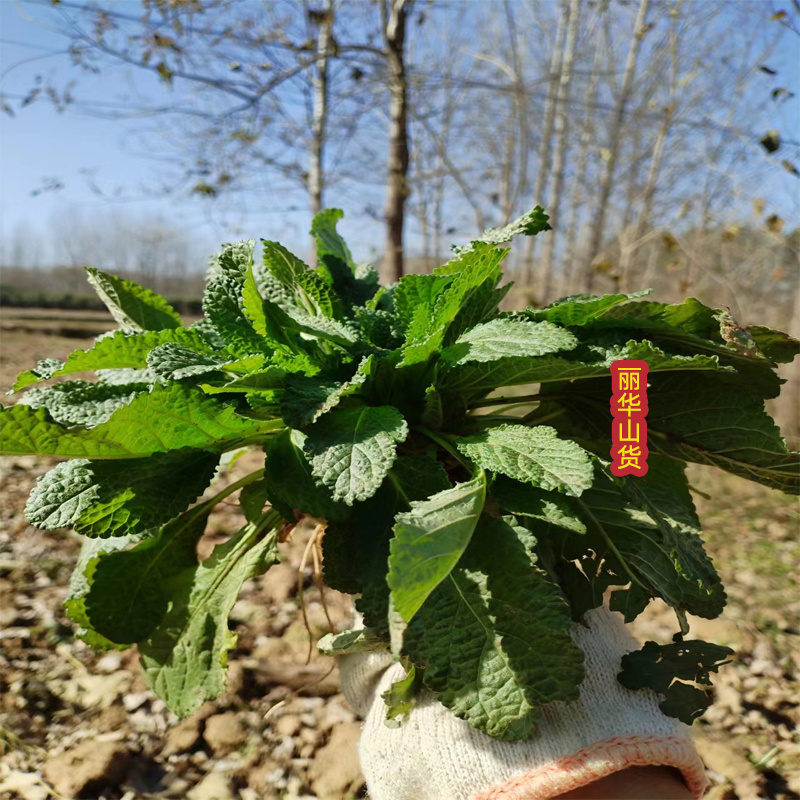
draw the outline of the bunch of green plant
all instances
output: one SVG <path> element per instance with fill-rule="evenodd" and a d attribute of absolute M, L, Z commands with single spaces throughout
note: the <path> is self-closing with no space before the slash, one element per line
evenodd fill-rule
<path fill-rule="evenodd" d="M 385 694 L 390 721 L 408 711 L 416 688 L 423 684 L 459 717 L 490 735 L 516 741 L 532 735 L 543 703 L 576 700 L 584 673 L 583 656 L 568 632 L 613 587 L 610 604 L 630 622 L 657 596 L 674 608 L 679 630 L 670 644 L 649 643 L 624 658 L 618 680 L 631 689 L 650 687 L 663 695 L 662 710 L 689 722 L 709 706 L 709 677 L 732 652 L 723 646 L 687 639 L 686 612 L 710 619 L 722 613 L 726 594 L 703 545 L 684 462 L 714 466 L 782 491 L 799 493 L 800 454 L 789 452 L 763 405 L 781 389 L 775 367 L 797 354 L 800 343 L 766 327 L 738 328 L 728 315 L 691 299 L 672 305 L 640 299 L 646 294 L 568 297 L 542 309 L 500 312 L 503 246 L 515 234 L 534 235 L 550 228 L 539 207 L 509 227 L 489 231 L 429 275 L 408 275 L 391 287 L 379 287 L 375 271 L 356 264 L 335 226 L 342 212 L 326 211 L 312 223 L 319 265 L 314 271 L 278 243 L 263 241 L 263 263 L 253 263 L 254 241 L 228 245 L 210 262 L 202 321 L 186 328 L 164 299 L 128 281 L 88 268 L 89 279 L 120 327 L 62 361 L 46 360 L 19 376 L 14 390 L 73 373 L 96 371 L 97 381 L 70 380 L 28 392 L 0 414 L 4 455 L 38 454 L 68 458 L 38 480 L 26 508 L 27 519 L 44 530 L 71 526 L 87 538 L 65 605 L 82 639 L 99 649 L 137 646 L 148 685 L 177 713 L 185 716 L 224 689 L 226 654 L 236 643 L 227 618 L 245 579 L 264 573 L 276 560 L 280 528 L 307 516 L 322 520 L 325 584 L 355 595 L 367 629 L 325 637 L 324 653 L 386 648 L 403 660 L 409 675 Z M 609 472 L 611 362 L 637 358 L 649 363 L 649 473 L 643 478 L 616 478 Z M 247 523 L 202 563 L 195 549 L 214 507 L 236 493 Z M 213 482 L 225 453 L 263 447 L 265 466 L 194 504 Z"/>

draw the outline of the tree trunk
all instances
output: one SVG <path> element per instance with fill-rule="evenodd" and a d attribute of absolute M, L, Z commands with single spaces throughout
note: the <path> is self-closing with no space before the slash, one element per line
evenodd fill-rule
<path fill-rule="evenodd" d="M 537 159 L 536 178 L 533 195 L 533 205 L 545 205 L 544 191 L 549 173 L 549 162 L 551 141 L 553 134 L 558 86 L 558 79 L 561 69 L 562 46 L 566 19 L 563 11 L 559 17 L 557 32 L 550 63 L 543 124 Z M 533 278 L 533 261 L 536 237 L 526 237 L 521 283 L 525 285 L 531 285 Z"/>
<path fill-rule="evenodd" d="M 556 121 L 555 125 L 556 147 L 554 154 L 552 174 L 553 178 L 548 210 L 554 230 L 546 239 L 542 266 L 539 278 L 537 295 L 542 304 L 549 302 L 552 274 L 554 250 L 557 237 L 556 230 L 559 223 L 559 214 L 568 146 L 568 108 L 573 65 L 578 31 L 580 0 L 569 0 L 568 8 L 565 1 L 564 14 L 568 16 L 568 25 L 556 103 Z"/>
<path fill-rule="evenodd" d="M 650 0 L 640 0 L 624 71 L 622 83 L 610 131 L 608 154 L 605 171 L 601 182 L 599 203 L 592 228 L 586 263 L 587 278 L 586 282 L 589 293 L 593 291 L 594 274 L 592 263 L 602 246 L 610 197 L 612 189 L 621 136 L 627 105 L 632 91 L 638 56 L 642 41 L 646 32 L 645 22 Z"/>
<path fill-rule="evenodd" d="M 380 277 L 385 284 L 394 283 L 401 278 L 404 272 L 403 231 L 404 225 L 405 203 L 409 193 L 407 178 L 409 163 L 407 84 L 405 64 L 405 41 L 407 14 L 411 5 L 411 0 L 386 0 L 389 4 L 388 11 L 384 5 L 385 37 L 387 51 L 390 104 L 389 151 L 387 177 L 387 193 L 385 210 L 386 228 L 386 245 Z"/>
<path fill-rule="evenodd" d="M 323 161 L 327 118 L 328 114 L 328 66 L 332 40 L 333 18 L 333 0 L 327 0 L 325 10 L 318 19 L 319 28 L 317 37 L 316 62 L 311 71 L 312 94 L 313 98 L 312 125 L 312 135 L 308 185 L 313 216 L 323 211 L 323 197 L 325 182 Z M 315 267 L 316 255 L 315 248 L 311 247 L 311 267 Z"/>
<path fill-rule="evenodd" d="M 593 147 L 594 127 L 594 115 L 597 98 L 603 48 L 598 34 L 594 38 L 595 51 L 593 56 L 592 69 L 588 80 L 583 103 L 585 115 L 580 140 L 579 156 L 571 194 L 570 217 L 566 238 L 566 294 L 576 293 L 574 289 L 576 268 L 578 261 L 578 242 L 579 236 L 578 225 L 582 204 L 586 202 L 589 155 Z M 599 23 L 599 15 L 607 10 L 604 5 L 597 11 Z"/>
<path fill-rule="evenodd" d="M 634 253 L 647 229 L 652 226 L 652 218 L 654 201 L 666 144 L 677 109 L 677 102 L 679 59 L 679 22 L 683 3 L 679 0 L 673 11 L 669 43 L 670 71 L 669 102 L 664 111 L 664 116 L 657 135 L 643 193 L 642 209 L 633 229 L 630 245 L 622 250 L 619 269 L 620 275 L 620 284 L 622 291 L 629 291 L 629 273 Z"/>

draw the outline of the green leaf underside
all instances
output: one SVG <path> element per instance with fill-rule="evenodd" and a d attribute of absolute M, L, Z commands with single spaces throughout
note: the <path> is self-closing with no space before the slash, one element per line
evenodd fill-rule
<path fill-rule="evenodd" d="M 203 335 L 197 330 L 179 328 L 131 334 L 122 331 L 115 331 L 112 335 L 101 337 L 90 349 L 74 351 L 63 363 L 51 360 L 49 369 L 43 371 L 35 370 L 27 370 L 19 375 L 13 387 L 15 391 L 44 379 L 59 377 L 70 374 L 108 369 L 141 369 L 147 367 L 147 356 L 154 348 L 166 343 L 178 343 L 196 352 L 213 354 L 214 350 Z"/>
<path fill-rule="evenodd" d="M 100 382 L 96 383 L 85 381 L 66 381 L 47 388 L 33 388 L 26 393 L 20 402 L 32 408 L 44 407 L 55 422 L 68 426 L 75 425 L 86 427 L 92 427 L 107 421 L 116 410 L 132 401 L 136 394 L 149 388 L 147 383 L 117 385 Z"/>
<path fill-rule="evenodd" d="M 800 341 L 785 333 L 762 326 L 750 326 L 746 329 L 755 341 L 760 351 L 768 358 L 779 363 L 790 363 L 800 352 Z"/>
<path fill-rule="evenodd" d="M 306 431 L 305 451 L 317 482 L 331 490 L 334 501 L 342 501 L 348 505 L 368 499 L 375 493 L 385 478 L 395 459 L 397 443 L 404 441 L 408 432 L 407 424 L 398 410 L 390 406 L 373 407 L 355 406 L 348 408 L 337 408 L 325 414 Z"/>
<path fill-rule="evenodd" d="M 510 741 L 526 739 L 534 732 L 542 703 L 576 700 L 583 675 L 583 655 L 569 637 L 570 615 L 557 586 L 535 564 L 533 536 L 499 518 L 483 517 L 462 560 L 420 609 L 405 633 L 405 650 L 415 664 L 424 667 L 424 684 L 457 716 L 492 735 Z"/>
<path fill-rule="evenodd" d="M 531 319 L 539 321 L 547 321 L 568 327 L 585 325 L 607 313 L 612 308 L 628 301 L 648 294 L 650 290 L 629 294 L 614 294 L 602 296 L 578 295 L 564 298 L 542 309 L 528 309 L 526 313 Z"/>
<path fill-rule="evenodd" d="M 539 356 L 560 351 L 570 350 L 577 346 L 578 340 L 568 331 L 558 326 L 545 322 L 531 322 L 506 319 L 495 319 L 472 328 L 461 336 L 453 345 L 443 351 L 443 360 L 453 366 L 474 362 L 494 362 L 501 358 L 526 357 Z"/>
<path fill-rule="evenodd" d="M 164 523 L 187 508 L 207 488 L 215 473 L 220 456 L 203 450 L 178 450 L 164 454 L 155 454 L 147 460 L 91 461 L 77 459 L 60 464 L 38 480 L 25 509 L 26 518 L 37 527 L 48 530 L 71 526 L 79 533 L 92 537 L 113 537 L 142 533 Z"/>
<path fill-rule="evenodd" d="M 152 349 L 147 358 L 147 363 L 154 373 L 165 379 L 178 380 L 220 371 L 230 372 L 253 371 L 263 365 L 266 356 L 260 355 L 248 356 L 238 360 L 223 352 L 210 354 L 206 352 L 197 352 L 178 343 L 167 343 Z"/>
<path fill-rule="evenodd" d="M 453 569 L 469 543 L 485 502 L 485 479 L 482 475 L 470 481 L 440 492 L 425 501 L 412 503 L 411 511 L 398 515 L 394 529 L 387 581 L 392 593 L 395 609 L 406 622 L 410 622 L 432 592 Z"/>
<path fill-rule="evenodd" d="M 265 434 L 275 428 L 275 423 L 250 420 L 241 417 L 231 408 L 209 397 L 204 397 L 176 383 L 165 387 L 155 386 L 151 393 L 140 393 L 128 405 L 118 409 L 107 422 L 86 431 L 66 428 L 48 420 L 45 408 L 33 409 L 19 404 L 0 410 L 0 439 L 3 455 L 39 454 L 81 458 L 116 459 L 149 457 L 154 454 L 187 447 L 208 448 L 220 452 L 238 441 Z"/>
<path fill-rule="evenodd" d="M 643 360 L 647 362 L 651 373 L 662 371 L 705 370 L 719 370 L 720 366 L 717 357 L 701 355 L 694 356 L 668 355 L 647 341 L 638 342 L 631 339 L 623 348 L 611 348 L 600 358 L 584 361 L 557 355 L 546 355 L 534 358 L 517 356 L 501 358 L 493 362 L 464 364 L 443 372 L 436 384 L 439 390 L 451 394 L 481 394 L 500 387 L 536 383 L 594 378 L 610 375 L 610 365 L 617 360 Z"/>
<path fill-rule="evenodd" d="M 648 393 L 648 446 L 651 453 L 661 453 L 687 461 L 715 466 L 737 475 L 791 494 L 800 494 L 800 454 L 788 451 L 779 430 L 765 410 L 763 397 L 752 391 L 749 380 L 727 373 L 676 373 L 650 375 Z M 608 405 L 609 387 L 603 381 L 579 383 L 570 393 L 559 397 L 557 402 L 566 408 L 574 419 L 582 419 L 597 437 L 610 437 L 611 416 Z"/>
<path fill-rule="evenodd" d="M 556 429 L 546 426 L 528 428 L 516 425 L 500 425 L 475 436 L 457 439 L 458 450 L 484 469 L 500 473 L 516 480 L 526 482 L 545 490 L 554 490 L 578 497 L 592 482 L 592 467 L 587 453 L 573 441 L 558 438 Z"/>
<path fill-rule="evenodd" d="M 486 230 L 476 242 L 498 245 L 508 243 L 517 235 L 535 236 L 539 233 L 550 230 L 549 217 L 540 206 L 536 207 L 506 226 Z M 452 246 L 453 252 L 457 254 L 468 252 L 474 248 L 476 240 L 465 246 Z"/>
<path fill-rule="evenodd" d="M 178 314 L 161 296 L 130 281 L 113 276 L 91 267 L 85 267 L 87 278 L 117 323 L 124 330 L 130 332 L 156 331 L 166 329 L 180 328 L 182 323 Z"/>
<path fill-rule="evenodd" d="M 140 659 L 147 684 L 180 716 L 187 717 L 209 699 L 217 697 L 225 688 L 227 653 L 235 647 L 237 636 L 229 630 L 228 618 L 244 582 L 267 571 L 277 559 L 278 514 L 268 511 L 257 524 L 249 523 L 229 541 L 216 547 L 209 558 L 176 578 L 171 588 L 172 604 L 157 630 L 146 640 L 139 643 Z"/>
<path fill-rule="evenodd" d="M 675 717 L 689 725 L 711 705 L 711 696 L 702 688 L 710 685 L 710 673 L 715 672 L 726 663 L 734 651 L 727 647 L 696 640 L 670 644 L 658 644 L 652 641 L 646 642 L 643 648 L 623 656 L 621 662 L 622 669 L 618 677 L 623 686 L 630 689 L 649 688 L 663 695 L 665 699 L 658 706 L 668 716 Z"/>

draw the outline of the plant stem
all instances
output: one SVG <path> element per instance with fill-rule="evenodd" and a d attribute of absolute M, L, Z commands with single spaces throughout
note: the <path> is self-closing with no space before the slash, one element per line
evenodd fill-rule
<path fill-rule="evenodd" d="M 443 434 L 438 434 L 423 426 L 419 426 L 417 430 L 437 444 L 456 459 L 459 463 L 471 472 L 474 466 L 462 456 L 452 442 Z"/>
<path fill-rule="evenodd" d="M 217 494 L 206 502 L 212 505 L 216 505 L 239 489 L 262 478 L 265 471 L 263 467 L 241 478 L 223 489 Z"/>
<path fill-rule="evenodd" d="M 552 395 L 530 394 L 531 395 L 514 396 L 508 397 L 488 398 L 471 404 L 470 408 L 472 409 L 502 405 L 508 403 L 523 404 L 529 402 L 538 402 L 543 399 L 552 397 Z"/>
<path fill-rule="evenodd" d="M 642 583 L 631 570 L 626 561 L 602 525 L 589 508 L 586 503 L 579 499 L 575 500 L 584 512 L 586 516 L 605 541 L 611 551 L 618 560 L 623 569 L 633 584 L 637 585 L 644 590 L 649 593 L 648 589 Z"/>

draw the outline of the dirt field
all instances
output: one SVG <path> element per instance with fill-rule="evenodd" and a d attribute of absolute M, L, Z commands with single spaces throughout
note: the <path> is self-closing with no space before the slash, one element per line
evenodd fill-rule
<path fill-rule="evenodd" d="M 299 610 L 297 571 L 304 537 L 284 546 L 285 561 L 263 577 L 246 585 L 232 617 L 241 638 L 230 662 L 230 691 L 188 720 L 179 723 L 144 686 L 133 652 L 96 654 L 74 638 L 61 606 L 80 542 L 69 532 L 42 533 L 28 526 L 21 512 L 33 481 L 55 463 L 41 458 L 5 459 L 0 514 L 0 798 L 39 800 L 77 796 L 95 798 L 187 798 L 191 800 L 343 799 L 364 796 L 355 750 L 360 726 L 338 690 L 338 678 L 329 661 L 316 655 L 306 667 L 308 639 Z M 692 471 L 692 485 L 715 499 L 696 498 L 706 528 L 708 547 L 728 589 L 729 605 L 721 620 L 692 619 L 693 635 L 735 647 L 737 658 L 716 677 L 716 703 L 693 728 L 712 781 L 709 799 L 800 798 L 800 589 L 797 572 L 800 556 L 800 515 L 796 502 L 758 486 L 697 468 Z M 0 347 L 0 391 L 7 391 L 16 373 L 43 357 L 60 357 L 88 343 L 63 326 L 104 325 L 101 320 L 10 319 L 4 314 Z M 675 630 L 673 614 L 653 603 L 633 627 L 638 637 L 667 640 Z M 204 546 L 210 547 L 241 524 L 234 507 L 225 506 L 213 517 Z M 323 611 L 308 569 L 302 579 L 311 627 L 317 635 L 326 632 Z M 330 592 L 336 620 L 345 619 L 347 600 Z M 257 466 L 258 454 L 250 455 L 249 467 Z"/>

